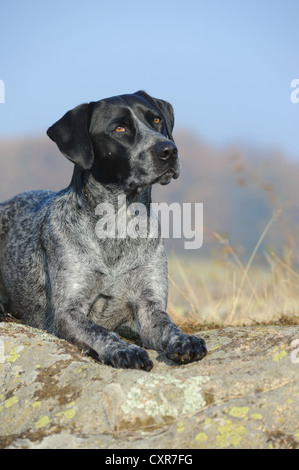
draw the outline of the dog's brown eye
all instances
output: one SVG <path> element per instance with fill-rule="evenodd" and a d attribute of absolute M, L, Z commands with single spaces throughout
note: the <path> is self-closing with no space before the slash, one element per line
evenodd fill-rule
<path fill-rule="evenodd" d="M 118 126 L 115 130 L 116 132 L 120 132 L 121 133 L 126 131 L 126 129 L 122 126 Z"/>
<path fill-rule="evenodd" d="M 157 124 L 160 122 L 160 118 L 159 117 L 155 117 L 154 119 L 154 123 Z"/>

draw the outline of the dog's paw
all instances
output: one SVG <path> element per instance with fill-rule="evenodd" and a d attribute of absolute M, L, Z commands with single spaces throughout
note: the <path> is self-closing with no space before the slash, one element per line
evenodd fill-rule
<path fill-rule="evenodd" d="M 110 365 L 116 368 L 133 369 L 137 369 L 149 371 L 153 368 L 153 363 L 149 357 L 147 352 L 138 346 L 130 345 L 125 344 L 123 347 L 119 347 L 111 350 L 107 356 L 104 361 L 105 364 Z"/>
<path fill-rule="evenodd" d="M 179 336 L 175 336 L 168 341 L 163 343 L 163 349 L 167 357 L 177 363 L 181 364 L 185 364 L 196 361 L 200 360 L 207 355 L 207 350 L 206 345 L 204 340 L 195 336 L 184 334 L 183 333 Z"/>

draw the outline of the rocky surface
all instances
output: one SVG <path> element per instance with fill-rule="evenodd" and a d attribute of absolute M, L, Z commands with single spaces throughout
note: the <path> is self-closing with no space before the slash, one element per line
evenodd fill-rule
<path fill-rule="evenodd" d="M 204 331 L 200 334 L 206 341 L 210 354 L 200 362 L 181 366 L 175 365 L 162 354 L 155 351 L 149 351 L 154 367 L 150 373 L 136 370 L 120 370 L 99 364 L 68 343 L 38 330 L 14 323 L 0 323 L 0 448 L 79 448 L 142 449 L 245 448 L 299 448 L 299 326 L 277 326 L 231 327 L 215 330 Z"/>

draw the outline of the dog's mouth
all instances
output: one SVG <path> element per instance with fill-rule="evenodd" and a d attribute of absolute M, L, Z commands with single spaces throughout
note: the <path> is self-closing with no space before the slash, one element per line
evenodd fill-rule
<path fill-rule="evenodd" d="M 170 168 L 168 169 L 161 175 L 155 180 L 153 184 L 156 183 L 163 185 L 166 185 L 170 183 L 172 179 L 177 179 L 179 176 L 180 170 L 179 166 L 176 168 Z"/>
<path fill-rule="evenodd" d="M 178 162 L 174 167 L 170 167 L 154 179 L 150 181 L 146 176 L 144 179 L 139 178 L 138 183 L 135 176 L 127 180 L 123 186 L 126 191 L 129 191 L 138 188 L 140 188 L 155 184 L 166 185 L 170 183 L 172 179 L 178 179 L 180 172 L 180 166 Z"/>

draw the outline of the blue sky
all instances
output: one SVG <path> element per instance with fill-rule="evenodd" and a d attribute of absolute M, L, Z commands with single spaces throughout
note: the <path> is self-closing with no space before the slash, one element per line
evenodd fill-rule
<path fill-rule="evenodd" d="M 5 103 L 0 104 L 0 138 L 45 133 L 46 129 L 68 110 L 80 103 L 144 89 L 153 96 L 170 101 L 174 106 L 177 126 L 187 128 L 212 145 L 221 146 L 240 141 L 264 149 L 277 147 L 293 158 L 299 158 L 299 104 L 293 104 L 290 99 L 292 79 L 299 78 L 299 2 L 295 0 L 183 0 L 153 0 L 149 1 L 121 0 L 52 0 L 48 2 L 37 0 L 1 0 L 0 56 L 0 78 L 5 84 Z"/>

